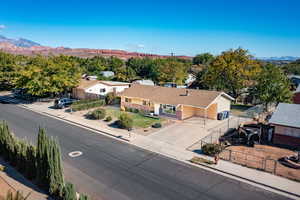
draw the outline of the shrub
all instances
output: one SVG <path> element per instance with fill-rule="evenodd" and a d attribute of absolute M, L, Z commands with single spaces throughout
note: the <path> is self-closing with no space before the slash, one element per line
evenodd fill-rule
<path fill-rule="evenodd" d="M 77 111 L 86 110 L 97 107 L 101 107 L 101 106 L 105 105 L 105 101 L 104 100 L 100 100 L 98 99 L 96 100 L 91 100 L 93 101 L 89 100 L 90 101 L 86 100 L 79 101 L 71 105 L 71 107 L 70 107 L 72 111 Z M 80 102 L 82 103 L 77 103 Z"/>
<path fill-rule="evenodd" d="M 107 122 L 108 122 L 112 121 L 112 117 L 111 116 L 107 116 L 105 120 Z"/>
<path fill-rule="evenodd" d="M 160 123 L 156 123 L 151 126 L 154 128 L 161 128 L 162 126 L 162 124 Z"/>
<path fill-rule="evenodd" d="M 135 113 L 139 113 L 139 110 L 137 109 L 133 109 L 134 114 Z"/>
<path fill-rule="evenodd" d="M 111 105 L 115 103 L 116 96 L 115 93 L 111 92 L 112 93 L 108 93 L 105 98 L 105 101 L 107 105 Z"/>
<path fill-rule="evenodd" d="M 123 129 L 128 129 L 128 130 L 132 129 L 133 125 L 133 120 L 128 114 L 124 113 L 122 113 L 119 117 L 118 123 L 117 121 L 119 127 Z"/>
<path fill-rule="evenodd" d="M 106 114 L 106 111 L 103 109 L 97 109 L 93 111 L 88 113 L 88 118 L 91 119 L 97 120 L 104 119 Z"/>
<path fill-rule="evenodd" d="M 219 144 L 206 144 L 202 146 L 202 150 L 204 154 L 211 156 L 213 156 L 220 153 L 222 150 L 222 146 Z"/>

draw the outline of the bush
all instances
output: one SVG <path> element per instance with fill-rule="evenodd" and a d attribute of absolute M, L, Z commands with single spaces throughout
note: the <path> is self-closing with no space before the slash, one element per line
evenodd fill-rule
<path fill-rule="evenodd" d="M 215 155 L 220 153 L 222 150 L 222 146 L 219 144 L 206 144 L 202 146 L 202 150 L 204 154 L 211 156 L 215 156 Z"/>
<path fill-rule="evenodd" d="M 161 128 L 162 126 L 162 124 L 160 123 L 156 123 L 151 126 L 154 128 Z"/>
<path fill-rule="evenodd" d="M 112 117 L 111 116 L 107 116 L 105 120 L 107 122 L 108 122 L 112 121 Z"/>
<path fill-rule="evenodd" d="M 105 105 L 105 101 L 103 100 L 99 100 L 100 99 L 96 100 L 85 100 L 79 101 L 71 105 L 71 107 L 70 107 L 72 111 L 77 111 L 86 110 L 97 107 L 101 107 L 101 106 Z M 77 103 L 80 102 L 82 103 Z"/>
<path fill-rule="evenodd" d="M 115 102 L 116 97 L 115 93 L 111 92 L 112 93 L 108 93 L 105 98 L 105 101 L 107 105 L 113 105 Z"/>
<path fill-rule="evenodd" d="M 137 109 L 133 109 L 134 114 L 135 113 L 139 113 L 139 110 Z"/>
<path fill-rule="evenodd" d="M 104 119 L 106 114 L 106 111 L 103 109 L 97 109 L 93 111 L 88 113 L 88 118 L 91 119 L 97 120 Z"/>
<path fill-rule="evenodd" d="M 128 130 L 132 129 L 133 125 L 133 120 L 128 114 L 124 113 L 122 113 L 119 117 L 119 119 L 117 123 L 120 128 L 124 129 L 128 129 Z"/>

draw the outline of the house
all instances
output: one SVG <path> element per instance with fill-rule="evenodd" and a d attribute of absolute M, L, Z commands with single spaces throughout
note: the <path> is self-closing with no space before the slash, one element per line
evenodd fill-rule
<path fill-rule="evenodd" d="M 84 79 L 82 79 L 77 87 L 73 89 L 72 94 L 73 98 L 80 99 L 91 99 L 100 98 L 112 92 L 117 93 L 121 92 L 125 89 L 129 87 L 130 83 L 121 82 L 109 81 L 90 80 Z"/>
<path fill-rule="evenodd" d="M 143 85 L 147 85 L 154 86 L 155 85 L 153 81 L 151 80 L 136 80 L 131 83 L 134 83 Z"/>
<path fill-rule="evenodd" d="M 217 114 L 223 111 L 230 111 L 230 105 L 233 98 L 223 92 L 203 90 L 199 90 L 178 88 L 173 88 L 157 86 L 149 86 L 136 84 L 132 84 L 129 88 L 125 89 L 121 94 L 120 92 L 121 100 L 121 109 L 129 108 L 133 108 L 146 111 L 148 112 L 152 112 L 157 115 L 164 115 L 176 118 L 180 120 L 183 120 L 194 116 L 212 119 L 217 119 Z"/>
<path fill-rule="evenodd" d="M 273 141 L 274 144 L 277 144 L 291 146 L 300 146 L 300 106 L 299 104 L 295 104 L 279 103 L 275 111 L 271 117 L 269 121 L 270 125 L 274 126 Z"/>
<path fill-rule="evenodd" d="M 300 85 L 298 85 L 298 86 L 295 92 L 294 91 L 293 102 L 295 104 L 300 104 Z"/>
<path fill-rule="evenodd" d="M 110 78 L 114 76 L 116 74 L 112 71 L 101 71 L 100 73 L 103 77 L 108 78 Z"/>

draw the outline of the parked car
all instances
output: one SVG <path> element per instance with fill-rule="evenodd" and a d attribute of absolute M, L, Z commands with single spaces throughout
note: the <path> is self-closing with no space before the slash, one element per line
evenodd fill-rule
<path fill-rule="evenodd" d="M 60 99 L 56 99 L 54 103 L 54 107 L 57 108 L 61 109 L 69 106 L 74 102 L 76 101 L 74 99 L 66 98 L 62 98 Z"/>

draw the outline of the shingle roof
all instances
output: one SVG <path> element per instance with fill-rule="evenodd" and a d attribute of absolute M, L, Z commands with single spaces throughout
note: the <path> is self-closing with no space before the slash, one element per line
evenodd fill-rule
<path fill-rule="evenodd" d="M 215 91 L 201 90 L 188 89 L 178 88 L 172 88 L 157 86 L 151 86 L 136 84 L 132 84 L 130 88 L 125 89 L 120 95 L 122 96 L 140 98 L 150 100 L 157 103 L 176 105 L 188 105 L 192 106 L 205 108 L 213 102 L 219 95 L 223 95 L 229 99 L 233 100 L 231 97 L 222 92 Z M 188 92 L 188 95 L 185 94 Z"/>
<path fill-rule="evenodd" d="M 76 87 L 79 89 L 87 89 L 95 85 L 100 81 L 96 80 L 91 80 L 81 79 L 78 86 Z"/>
<path fill-rule="evenodd" d="M 300 104 L 295 104 L 279 103 L 279 104 L 276 109 L 271 118 L 268 123 L 280 125 L 293 127 L 300 128 Z"/>

